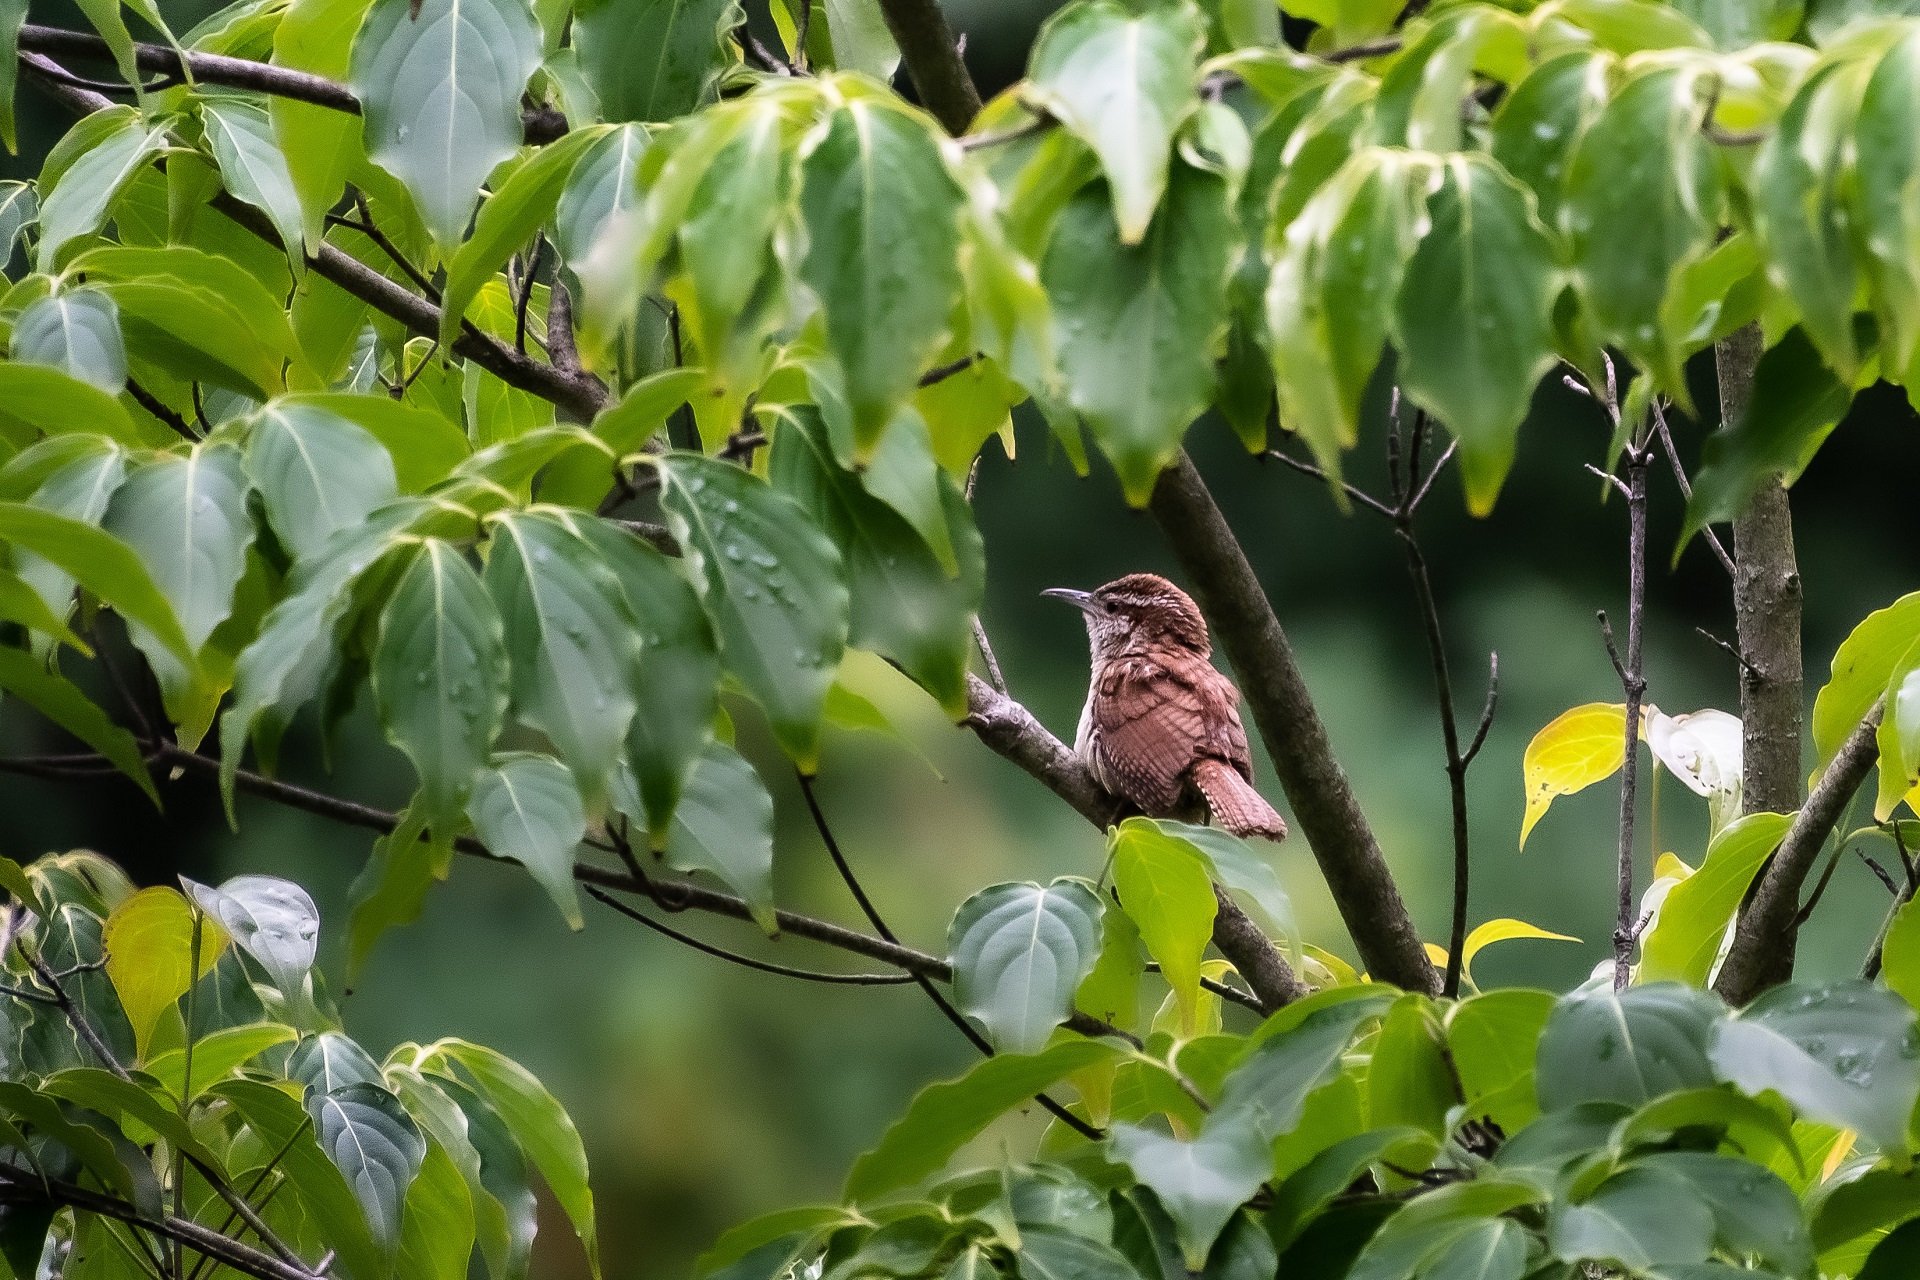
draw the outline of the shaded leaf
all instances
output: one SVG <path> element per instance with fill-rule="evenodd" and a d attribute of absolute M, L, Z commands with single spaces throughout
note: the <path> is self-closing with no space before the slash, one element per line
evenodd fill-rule
<path fill-rule="evenodd" d="M 12 359 L 56 368 L 111 395 L 119 395 L 127 381 L 127 356 L 120 332 L 117 308 L 111 298 L 95 289 L 77 288 L 39 299 L 25 307 L 14 320 L 10 347 Z"/>
<path fill-rule="evenodd" d="M 953 963 L 955 1000 L 961 1010 L 983 1027 L 997 1048 L 1016 1053 L 1034 1053 L 1044 1046 L 1055 1028 L 1072 1013 L 1075 992 L 1092 970 L 1100 947 L 1102 902 L 1083 881 L 1061 877 L 1045 887 L 1033 883 L 992 885 L 962 903 L 948 929 L 948 951 Z"/>
<path fill-rule="evenodd" d="M 587 821 L 578 789 L 567 766 L 548 756 L 515 754 L 496 758 L 492 765 L 478 774 L 466 808 L 477 835 L 492 851 L 520 862 L 551 897 L 572 928 L 583 928 L 573 877 L 574 853 L 586 831 Z"/>

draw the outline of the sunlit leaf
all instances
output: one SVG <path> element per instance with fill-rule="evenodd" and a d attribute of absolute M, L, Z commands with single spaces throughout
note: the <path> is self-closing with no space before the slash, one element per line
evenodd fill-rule
<path fill-rule="evenodd" d="M 1522 766 L 1526 800 L 1520 843 L 1523 849 L 1528 835 L 1556 797 L 1577 792 L 1611 776 L 1625 763 L 1625 708 L 1619 704 L 1586 704 L 1561 714 L 1535 734 L 1525 752 Z"/>
<path fill-rule="evenodd" d="M 224 929 L 199 917 L 178 890 L 155 886 L 139 892 L 120 905 L 107 920 L 104 933 L 106 968 L 131 1023 L 140 1055 L 145 1057 L 158 1021 L 214 965 L 228 941 Z"/>

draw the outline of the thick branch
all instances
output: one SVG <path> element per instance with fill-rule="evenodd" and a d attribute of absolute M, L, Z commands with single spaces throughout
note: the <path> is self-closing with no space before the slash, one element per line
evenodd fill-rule
<path fill-rule="evenodd" d="M 1437 993 L 1441 986 L 1384 858 L 1333 751 L 1286 637 L 1249 562 L 1191 460 L 1185 456 L 1162 475 L 1149 504 L 1236 673 L 1285 791 L 1363 961 L 1375 976 L 1412 990 Z"/>
<path fill-rule="evenodd" d="M 1023 707 L 976 676 L 970 676 L 967 726 L 990 748 L 1036 778 L 1098 828 L 1106 828 L 1125 812 L 1125 805 L 1103 789 L 1077 754 L 1054 736 Z M 1267 1014 L 1305 995 L 1307 989 L 1263 932 L 1230 897 L 1216 888 L 1218 905 L 1212 941 L 1241 974 Z"/>
<path fill-rule="evenodd" d="M 1840 748 L 1794 820 L 1740 914 L 1730 948 L 1714 986 L 1730 1004 L 1743 1005 L 1766 989 L 1791 977 L 1800 889 L 1822 846 L 1843 815 L 1855 792 L 1873 771 L 1878 757 L 1877 731 L 1885 703 L 1877 702 Z"/>
<path fill-rule="evenodd" d="M 1790 507 L 1785 489 L 1776 476 L 1764 485 L 1734 524 L 1734 597 L 1738 647 L 1742 657 L 1741 712 L 1743 727 L 1743 812 L 1792 812 L 1800 806 L 1803 774 L 1801 750 L 1804 684 L 1801 643 L 1802 586 L 1797 567 Z M 1757 325 L 1748 325 L 1715 345 L 1722 422 L 1736 422 L 1746 411 L 1763 342 Z"/>
<path fill-rule="evenodd" d="M 937 0 L 881 0 L 880 8 L 922 102 L 950 134 L 962 135 L 979 111 L 982 103 L 950 26 Z"/>
<path fill-rule="evenodd" d="M 134 45 L 134 63 L 139 70 L 192 79 L 196 82 L 249 90 L 351 114 L 361 114 L 361 104 L 351 89 L 343 83 L 306 72 L 247 59 L 194 51 L 180 51 L 164 45 L 140 43 Z M 106 62 L 116 61 L 107 41 L 93 34 L 26 23 L 19 31 L 19 50 L 62 58 Z M 535 108 L 523 113 L 523 127 L 528 143 L 550 141 L 567 131 L 567 122 L 559 113 L 547 108 Z"/>

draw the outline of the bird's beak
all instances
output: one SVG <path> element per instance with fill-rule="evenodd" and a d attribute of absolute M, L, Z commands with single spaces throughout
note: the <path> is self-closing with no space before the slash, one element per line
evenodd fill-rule
<path fill-rule="evenodd" d="M 1068 588 L 1052 588 L 1040 592 L 1043 596 L 1062 600 L 1083 611 L 1092 610 L 1094 602 L 1092 593 Z"/>

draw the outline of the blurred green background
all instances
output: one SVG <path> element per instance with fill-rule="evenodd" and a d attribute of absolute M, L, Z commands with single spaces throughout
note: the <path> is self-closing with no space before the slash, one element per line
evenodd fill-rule
<path fill-rule="evenodd" d="M 538 1072 L 577 1119 L 593 1165 L 608 1276 L 678 1277 L 725 1227 L 770 1208 L 835 1197 L 847 1167 L 921 1085 L 964 1069 L 973 1053 L 915 989 L 805 987 L 703 957 L 596 907 L 574 934 L 518 870 L 463 860 L 414 926 L 387 936 L 344 1005 L 348 1031 L 377 1054 L 398 1042 L 458 1034 L 496 1046 Z M 1586 943 L 1508 943 L 1475 965 L 1483 985 L 1572 986 L 1607 955 L 1617 791 L 1607 785 L 1559 802 L 1520 855 L 1521 753 L 1532 733 L 1570 705 L 1620 698 L 1593 612 L 1625 610 L 1625 512 L 1581 466 L 1603 454 L 1607 432 L 1591 404 L 1551 384 L 1540 392 L 1509 487 L 1491 518 L 1469 520 L 1451 476 L 1438 484 L 1419 525 L 1440 598 L 1463 719 L 1478 711 L 1488 651 L 1501 654 L 1499 717 L 1470 779 L 1474 844 L 1472 920 L 1515 915 Z M 1332 739 L 1426 936 L 1444 942 L 1452 865 L 1446 787 L 1428 660 L 1399 545 L 1387 523 L 1362 511 L 1343 518 L 1317 482 L 1246 455 L 1217 422 L 1204 421 L 1190 443 L 1293 638 Z M 847 853 L 903 940 L 938 952 L 953 908 L 985 883 L 1100 871 L 1103 838 L 1036 784 L 948 723 L 925 697 L 874 664 L 850 672 L 925 756 L 871 733 L 830 735 L 818 789 Z M 1123 505 L 1108 473 L 1077 479 L 1037 420 L 1020 412 L 1017 462 L 988 445 L 976 497 L 990 565 L 985 621 L 1014 694 L 1060 735 L 1070 736 L 1085 689 L 1085 641 L 1077 615 L 1037 593 L 1173 565 L 1157 527 Z M 118 858 L 141 883 L 266 871 L 299 879 L 315 896 L 339 958 L 351 881 L 370 849 L 367 834 L 243 799 L 239 835 L 228 830 L 212 791 L 193 779 L 169 788 L 161 817 L 124 783 L 37 783 L 0 777 L 0 853 L 17 858 L 86 845 Z M 1909 497 L 1920 455 L 1913 410 L 1882 387 L 1866 394 L 1795 491 L 1811 694 L 1838 642 L 1861 616 L 1920 584 L 1920 517 Z M 1699 542 L 1668 568 L 1682 504 L 1667 474 L 1655 471 L 1647 666 L 1651 700 L 1669 713 L 1738 705 L 1734 662 L 1694 629 L 1733 634 L 1727 575 Z M 747 709 L 735 706 L 742 742 L 776 795 L 778 885 L 784 906 L 860 923 L 826 859 L 791 777 Z M 410 771 L 361 713 L 324 769 L 311 734 L 289 740 L 286 775 L 383 807 L 404 803 Z M 1802 948 L 1803 973 L 1857 970 L 1886 894 L 1858 861 L 1843 864 Z M 952 0 L 983 89 L 1014 79 L 1046 3 Z M 1275 848 L 1307 940 L 1353 955 L 1301 839 Z M 1705 844 L 1705 804 L 1663 778 L 1639 830 L 1693 862 Z M 681 918 L 697 934 L 800 965 L 839 963 L 803 942 L 758 943 L 747 925 Z M 0 749 L 12 755 L 67 748 L 28 714 L 0 712 Z M 585 1264 L 560 1221 L 543 1229 L 536 1275 L 579 1276 Z M 23 85 L 23 172 L 64 128 Z M 1383 490 L 1384 412 L 1353 458 L 1352 478 Z M 1683 456 L 1696 459 L 1703 428 L 1676 421 Z M 36 5 L 34 20 L 76 25 L 70 14 Z M 1281 799 L 1262 751 L 1261 786 Z M 1714 403 L 1709 368 L 1698 402 Z"/>

